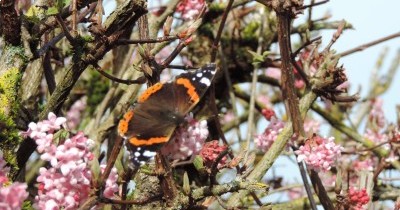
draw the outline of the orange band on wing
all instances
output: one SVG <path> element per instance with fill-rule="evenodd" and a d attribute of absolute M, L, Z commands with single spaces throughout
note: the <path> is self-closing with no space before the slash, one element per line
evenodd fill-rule
<path fill-rule="evenodd" d="M 145 101 L 153 94 L 162 88 L 163 84 L 161 83 L 156 83 L 156 84 L 150 87 L 143 92 L 140 96 L 138 100 L 139 103 L 141 103 Z"/>
<path fill-rule="evenodd" d="M 129 141 L 132 145 L 136 146 L 151 145 L 162 143 L 168 142 L 169 138 L 167 137 L 155 137 L 147 139 L 142 140 L 135 137 L 133 137 L 129 139 Z"/>
<path fill-rule="evenodd" d="M 134 113 L 133 110 L 130 110 L 124 114 L 123 119 L 120 120 L 118 127 L 118 131 L 121 136 L 124 136 L 128 129 L 129 122 L 133 117 Z"/>
<path fill-rule="evenodd" d="M 195 103 L 197 103 L 199 101 L 199 97 L 195 89 L 195 88 L 188 79 L 184 78 L 179 78 L 176 82 L 177 84 L 182 85 L 187 89 L 187 92 L 191 98 L 191 100 Z"/>

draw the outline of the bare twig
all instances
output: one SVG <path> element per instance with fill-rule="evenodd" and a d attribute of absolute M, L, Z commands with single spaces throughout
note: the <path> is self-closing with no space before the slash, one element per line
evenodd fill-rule
<path fill-rule="evenodd" d="M 116 82 L 129 85 L 134 84 L 144 84 L 146 82 L 146 78 L 144 77 L 139 77 L 138 79 L 134 80 L 126 80 L 117 78 L 105 72 L 100 66 L 96 64 L 92 64 L 95 69 L 102 75 L 111 80 Z"/>
<path fill-rule="evenodd" d="M 72 36 L 75 37 L 77 36 L 77 28 L 78 22 L 77 18 L 78 18 L 77 14 L 78 14 L 77 4 L 77 0 L 72 0 Z"/>
<path fill-rule="evenodd" d="M 71 44 L 71 45 L 75 45 L 76 42 L 74 37 L 69 33 L 69 29 L 68 28 L 65 24 L 60 14 L 58 14 L 55 16 L 57 21 L 61 27 L 65 36 L 67 39 Z"/>
<path fill-rule="evenodd" d="M 247 125 L 246 146 L 246 152 L 244 157 L 244 161 L 245 163 L 249 155 L 251 139 L 253 139 L 254 131 L 253 132 L 254 122 L 254 113 L 256 97 L 257 81 L 258 77 L 257 75 L 260 64 L 261 63 L 257 62 L 253 64 L 254 69 L 253 70 L 251 85 L 250 90 L 249 114 L 248 119 Z M 264 39 L 263 37 L 264 23 L 266 21 L 261 21 L 261 25 L 259 31 L 259 35 L 257 53 L 259 55 L 263 54 L 262 53 L 262 47 Z M 265 18 L 265 8 L 263 7 L 260 12 L 261 14 L 261 19 Z"/>
<path fill-rule="evenodd" d="M 228 4 L 225 9 L 219 26 L 217 34 L 215 38 L 212 46 L 211 59 L 210 59 L 213 64 L 216 60 L 216 54 L 217 56 L 219 42 L 222 35 L 222 33 L 226 20 L 230 10 L 231 10 L 234 0 L 229 0 Z"/>
<path fill-rule="evenodd" d="M 166 37 L 150 38 L 146 39 L 132 40 L 124 39 L 120 39 L 116 41 L 116 45 L 136 44 L 153 43 L 166 42 L 173 41 L 179 38 L 176 36 L 166 36 Z"/>
<path fill-rule="evenodd" d="M 310 9 L 315 6 L 321 5 L 326 3 L 330 1 L 329 0 L 325 0 L 318 2 L 315 3 L 315 0 L 314 0 L 310 3 L 312 4 L 306 5 L 305 5 L 299 8 L 299 9 L 303 9 L 310 8 Z"/>
<path fill-rule="evenodd" d="M 186 70 L 190 70 L 199 69 L 199 67 L 195 67 L 187 65 L 168 65 L 167 68 L 175 69 Z"/>
<path fill-rule="evenodd" d="M 230 149 L 228 148 L 226 149 L 220 153 L 212 164 L 211 168 L 210 179 L 210 188 L 212 188 L 215 183 L 216 185 L 216 177 L 218 166 L 218 165 L 223 158 L 228 154 L 230 153 Z"/>
<path fill-rule="evenodd" d="M 337 54 L 342 57 L 343 57 L 351 54 L 357 52 L 362 51 L 368 48 L 369 47 L 376 45 L 381 43 L 395 38 L 400 37 L 400 32 L 398 32 L 393 34 L 392 34 L 382 38 L 376 40 L 359 46 L 341 53 Z"/>
<path fill-rule="evenodd" d="M 44 74 L 48 87 L 50 95 L 53 93 L 56 87 L 56 84 L 54 75 L 50 60 L 50 54 L 51 53 L 47 52 L 44 57 L 43 60 L 43 66 Z"/>

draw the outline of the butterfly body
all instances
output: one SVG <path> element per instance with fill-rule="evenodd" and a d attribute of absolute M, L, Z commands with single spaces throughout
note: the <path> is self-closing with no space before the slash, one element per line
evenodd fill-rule
<path fill-rule="evenodd" d="M 193 72 L 186 72 L 176 77 L 176 80 L 166 83 L 157 83 L 150 87 L 139 96 L 137 105 L 133 108 L 127 111 L 119 122 L 118 129 L 119 134 L 127 140 L 127 146 L 131 149 L 133 156 L 132 158 L 135 165 L 140 165 L 153 156 L 158 149 L 164 144 L 168 142 L 177 126 L 185 122 L 184 118 L 197 104 L 205 93 L 212 82 L 216 72 L 216 68 L 215 64 L 209 64 Z"/>

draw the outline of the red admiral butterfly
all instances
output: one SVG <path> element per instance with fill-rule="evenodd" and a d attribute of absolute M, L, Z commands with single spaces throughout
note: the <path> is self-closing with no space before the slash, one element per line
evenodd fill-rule
<path fill-rule="evenodd" d="M 139 96 L 137 105 L 126 112 L 120 121 L 118 127 L 119 134 L 126 139 L 131 151 L 132 160 L 136 166 L 142 164 L 155 155 L 155 151 L 159 149 L 160 146 L 169 141 L 176 127 L 183 123 L 185 117 L 195 106 L 200 100 L 205 93 L 212 82 L 216 72 L 216 64 L 209 64 L 193 72 L 186 72 L 181 74 L 173 81 L 166 83 L 157 83 L 150 87 Z"/>

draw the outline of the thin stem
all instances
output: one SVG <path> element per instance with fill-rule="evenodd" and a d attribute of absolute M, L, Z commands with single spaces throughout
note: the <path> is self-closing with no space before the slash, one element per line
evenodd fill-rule
<path fill-rule="evenodd" d="M 118 83 L 127 84 L 125 85 L 138 84 L 144 84 L 146 81 L 147 80 L 143 77 L 139 77 L 138 79 L 134 80 L 126 80 L 117 78 L 105 72 L 100 66 L 96 64 L 92 64 L 95 69 L 102 75 L 107 78 Z"/>
<path fill-rule="evenodd" d="M 249 113 L 247 125 L 248 126 L 246 138 L 246 152 L 244 157 L 244 161 L 245 163 L 249 155 L 251 139 L 253 138 L 254 117 L 255 107 L 255 103 L 257 84 L 257 80 L 258 78 L 257 73 L 260 65 L 259 61 L 252 66 L 254 66 L 252 78 L 252 81 L 250 89 L 250 94 Z M 258 43 L 257 54 L 260 55 L 262 54 L 263 36 L 262 36 L 264 28 L 264 22 L 266 21 L 261 21 L 261 26 L 260 26 Z M 263 7 L 260 12 L 261 13 L 261 17 L 264 18 L 265 16 L 265 7 Z"/>
<path fill-rule="evenodd" d="M 120 45 L 135 44 L 152 43 L 157 43 L 169 41 L 173 41 L 179 38 L 176 36 L 167 36 L 165 37 L 150 38 L 144 39 L 134 40 L 124 39 L 120 39 L 116 41 L 116 45 Z"/>
<path fill-rule="evenodd" d="M 325 1 L 317 2 L 315 4 L 315 0 L 311 0 L 313 1 L 308 5 L 305 5 L 299 8 L 300 10 L 304 9 L 309 8 L 311 9 L 312 7 L 324 4 L 330 1 L 328 0 L 323 0 Z"/>
<path fill-rule="evenodd" d="M 213 64 L 216 60 L 216 57 L 218 49 L 219 42 L 221 38 L 223 29 L 225 25 L 226 20 L 230 10 L 231 10 L 234 0 L 229 0 L 227 7 L 225 9 L 220 23 L 217 34 L 214 40 L 212 47 L 211 57 L 211 61 Z"/>
<path fill-rule="evenodd" d="M 61 27 L 63 31 L 63 32 L 67 39 L 71 44 L 72 45 L 74 45 L 75 41 L 74 37 L 69 33 L 69 29 L 68 28 L 65 24 L 60 14 L 58 14 L 55 16 L 57 21 Z"/>
<path fill-rule="evenodd" d="M 341 53 L 337 54 L 342 57 L 343 57 L 351 54 L 357 52 L 362 51 L 368 48 L 369 47 L 376 45 L 381 43 L 395 38 L 400 37 L 400 32 L 398 32 L 393 34 L 392 34 L 382 38 L 376 40 L 359 46 Z"/>
<path fill-rule="evenodd" d="M 220 47 L 221 61 L 222 65 L 222 69 L 224 73 L 224 77 L 229 90 L 229 96 L 231 101 L 233 113 L 235 117 L 234 120 L 236 127 L 235 131 L 236 130 L 238 141 L 240 142 L 242 141 L 241 136 L 240 128 L 239 127 L 240 123 L 239 120 L 239 116 L 237 108 L 237 103 L 236 99 L 232 85 L 232 83 L 230 75 L 228 68 L 228 65 L 223 52 L 222 47 Z"/>
<path fill-rule="evenodd" d="M 72 3 L 72 36 L 75 37 L 77 36 L 77 23 L 78 25 L 77 16 L 78 18 L 77 13 L 78 13 L 77 6 L 77 0 L 73 0 Z"/>

